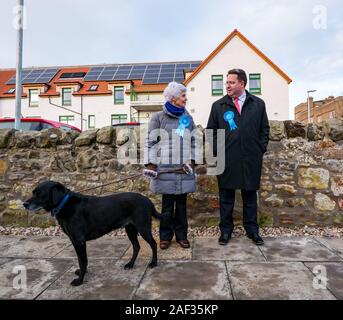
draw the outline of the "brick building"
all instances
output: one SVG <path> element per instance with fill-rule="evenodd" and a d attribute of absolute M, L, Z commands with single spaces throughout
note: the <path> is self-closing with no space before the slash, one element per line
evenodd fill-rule
<path fill-rule="evenodd" d="M 310 118 L 312 123 L 319 123 L 325 120 L 336 118 L 343 118 L 343 96 L 337 97 L 330 96 L 323 100 L 315 101 L 311 96 L 309 100 L 310 108 Z M 304 102 L 295 107 L 295 120 L 302 122 L 306 124 L 308 123 L 308 102 Z"/>

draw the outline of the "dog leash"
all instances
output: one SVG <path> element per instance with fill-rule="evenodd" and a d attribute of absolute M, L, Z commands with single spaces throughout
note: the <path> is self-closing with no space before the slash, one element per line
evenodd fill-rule
<path fill-rule="evenodd" d="M 142 176 L 143 175 L 142 173 L 140 174 L 135 175 L 122 179 L 118 180 L 108 183 L 104 184 L 94 187 L 82 190 L 76 192 L 80 193 L 96 189 L 104 187 L 112 184 L 117 183 L 123 182 L 129 180 Z M 121 188 L 123 188 L 122 186 Z M 118 189 L 120 189 L 119 187 Z"/>
<path fill-rule="evenodd" d="M 94 187 L 85 189 L 80 191 L 76 191 L 76 192 L 81 193 L 100 188 L 116 183 L 118 183 L 126 181 L 143 176 L 145 176 L 144 172 L 139 174 L 135 175 L 122 179 L 118 180 L 108 183 L 104 184 Z M 190 174 L 194 172 L 188 172 L 186 171 L 182 168 L 177 168 L 179 169 L 169 170 L 163 170 L 156 172 L 157 174 L 172 173 Z M 118 190 L 119 190 L 125 187 L 123 186 L 121 187 L 119 187 Z M 151 178 L 153 178 L 152 175 Z M 156 175 L 155 179 L 157 177 Z"/>

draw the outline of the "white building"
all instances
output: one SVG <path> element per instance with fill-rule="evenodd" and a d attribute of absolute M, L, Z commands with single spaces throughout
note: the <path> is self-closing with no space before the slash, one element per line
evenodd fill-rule
<path fill-rule="evenodd" d="M 257 95 L 265 101 L 269 120 L 289 120 L 289 85 L 292 81 L 288 76 L 236 29 L 210 54 L 194 72 L 190 72 L 186 74 L 186 79 L 184 83 L 188 89 L 188 108 L 191 112 L 196 123 L 206 125 L 212 104 L 221 97 L 226 94 L 225 85 L 227 73 L 230 69 L 238 68 L 246 71 L 248 78 L 247 90 L 252 94 Z"/>
<path fill-rule="evenodd" d="M 98 128 L 116 123 L 133 121 L 148 122 L 154 112 L 161 110 L 164 101 L 162 92 L 170 81 L 184 82 L 188 89 L 188 108 L 196 123 L 206 126 L 212 103 L 225 94 L 225 83 L 227 71 L 233 68 L 240 68 L 246 71 L 250 79 L 247 88 L 251 93 L 259 95 L 266 103 L 268 115 L 271 120 L 289 120 L 289 94 L 288 85 L 292 80 L 238 31 L 234 30 L 204 61 L 193 61 L 95 66 L 67 67 L 32 68 L 25 71 L 23 79 L 22 110 L 22 117 L 37 117 L 71 124 L 83 129 Z M 1 69 L 0 74 L 0 118 L 8 117 L 13 118 L 15 113 L 15 69 Z"/>

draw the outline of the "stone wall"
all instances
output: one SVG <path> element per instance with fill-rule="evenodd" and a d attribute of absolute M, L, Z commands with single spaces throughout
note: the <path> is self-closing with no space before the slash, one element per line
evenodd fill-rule
<path fill-rule="evenodd" d="M 93 187 L 136 174 L 142 169 L 141 165 L 123 165 L 117 159 L 118 148 L 127 142 L 130 136 L 139 139 L 138 130 L 116 130 L 111 127 L 86 131 L 81 134 L 63 131 L 58 129 L 50 129 L 39 132 L 21 132 L 9 129 L 0 129 L 0 225 L 29 226 L 49 226 L 55 223 L 43 210 L 37 214 L 28 213 L 22 206 L 22 202 L 30 197 L 32 189 L 40 182 L 46 180 L 59 181 L 72 190 L 78 191 Z M 261 226 L 328 225 L 336 225 L 343 226 L 343 120 L 331 120 L 317 125 L 305 125 L 292 121 L 270 121 L 271 130 L 268 150 L 264 157 L 262 181 L 259 193 L 259 218 Z M 199 174 L 197 178 L 197 192 L 189 196 L 188 204 L 190 225 L 217 225 L 219 216 L 218 189 L 215 177 L 203 174 L 205 167 L 199 167 Z M 160 210 L 160 195 L 151 194 L 149 190 L 149 181 L 143 178 L 136 179 L 90 191 L 85 194 L 104 195 L 114 192 L 133 191 L 139 192 L 150 197 Z M 242 223 L 242 204 L 239 191 L 237 192 L 235 214 L 235 221 Z"/>

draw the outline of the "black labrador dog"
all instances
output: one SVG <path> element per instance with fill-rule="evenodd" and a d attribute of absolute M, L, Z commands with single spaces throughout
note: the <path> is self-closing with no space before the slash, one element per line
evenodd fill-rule
<path fill-rule="evenodd" d="M 78 277 L 71 282 L 71 285 L 77 286 L 82 284 L 87 268 L 88 262 L 86 248 L 86 241 L 93 240 L 98 238 L 120 227 L 124 227 L 133 247 L 133 254 L 131 260 L 125 265 L 125 269 L 132 269 L 138 254 L 140 247 L 137 237 L 139 233 L 142 237 L 150 246 L 152 250 L 152 259 L 149 265 L 150 268 L 157 266 L 157 245 L 152 235 L 151 230 L 152 216 L 160 220 L 162 215 L 157 212 L 153 203 L 146 197 L 137 193 L 120 193 L 102 197 L 84 195 L 71 191 L 59 182 L 50 181 L 46 181 L 39 184 L 32 192 L 33 196 L 23 204 L 25 208 L 31 211 L 37 211 L 43 208 L 54 216 L 57 220 L 62 229 L 70 239 L 74 247 L 77 254 L 80 269 L 75 272 Z"/>

